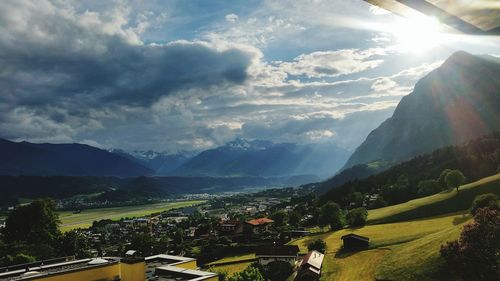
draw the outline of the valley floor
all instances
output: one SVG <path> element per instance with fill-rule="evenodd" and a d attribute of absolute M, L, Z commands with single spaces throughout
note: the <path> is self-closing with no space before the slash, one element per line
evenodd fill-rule
<path fill-rule="evenodd" d="M 206 201 L 200 200 L 196 200 L 192 201 L 167 202 L 151 204 L 128 206 L 108 208 L 90 209 L 83 210 L 81 213 L 75 214 L 69 211 L 59 212 L 61 223 L 60 227 L 62 231 L 67 231 L 78 228 L 86 228 L 92 225 L 93 221 L 96 221 L 106 219 L 117 220 L 128 217 L 130 218 L 135 217 L 140 217 L 173 209 L 187 207 L 204 203 Z"/>

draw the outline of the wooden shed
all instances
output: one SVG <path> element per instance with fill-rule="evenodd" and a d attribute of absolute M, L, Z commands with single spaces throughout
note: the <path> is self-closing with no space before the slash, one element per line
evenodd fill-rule
<path fill-rule="evenodd" d="M 346 250 L 357 250 L 364 249 L 368 248 L 369 244 L 369 238 L 352 233 L 342 236 L 341 238 L 343 241 L 343 249 Z"/>

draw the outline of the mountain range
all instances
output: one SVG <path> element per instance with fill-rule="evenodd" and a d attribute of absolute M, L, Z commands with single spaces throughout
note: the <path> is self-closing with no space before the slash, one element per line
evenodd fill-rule
<path fill-rule="evenodd" d="M 311 144 L 299 144 L 287 143 L 275 144 L 268 141 L 256 140 L 250 141 L 239 139 L 222 146 L 204 151 L 196 155 L 189 153 L 168 154 L 151 151 L 135 151 L 130 153 L 120 150 L 114 150 L 108 151 L 82 144 L 38 144 L 26 142 L 15 142 L 0 139 L 0 152 L 4 156 L 0 161 L 0 175 L 22 176 L 116 176 L 120 177 L 151 176 L 213 177 L 271 177 L 283 179 L 297 177 L 304 179 L 318 180 L 330 176 L 344 164 L 350 152 L 331 143 Z"/>
<path fill-rule="evenodd" d="M 0 175 L 7 175 L 20 176 L 22 175 L 31 176 L 109 176 L 128 177 L 146 175 L 151 175 L 153 171 L 137 162 L 117 154 L 113 153 L 84 144 L 52 144 L 46 143 L 38 144 L 26 142 L 14 142 L 3 139 L 0 139 L 0 155 L 2 155 L 0 162 Z"/>
<path fill-rule="evenodd" d="M 269 141 L 256 140 L 250 141 L 242 139 L 236 139 L 236 140 L 219 147 L 201 152 L 172 172 L 177 175 L 188 176 L 261 176 L 266 177 L 308 175 L 313 175 L 324 178 L 330 176 L 340 169 L 350 155 L 350 152 L 337 146 L 332 143 L 316 143 L 308 144 L 282 143 L 276 144 Z"/>
<path fill-rule="evenodd" d="M 397 106 L 393 115 L 368 135 L 366 139 L 355 151 L 344 166 L 344 170 L 356 165 L 369 163 L 375 161 L 385 161 L 390 164 L 395 164 L 448 145 L 460 145 L 472 139 L 500 130 L 500 64 L 498 60 L 492 57 L 472 55 L 463 51 L 459 51 L 450 56 L 441 66 L 428 74 L 417 82 L 412 93 L 404 97 Z"/>

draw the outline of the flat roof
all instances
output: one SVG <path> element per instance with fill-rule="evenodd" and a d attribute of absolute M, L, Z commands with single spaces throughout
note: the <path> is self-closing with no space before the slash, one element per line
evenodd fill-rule
<path fill-rule="evenodd" d="M 36 266 L 32 267 L 28 267 L 21 269 L 0 273 L 0 280 L 5 281 L 10 280 L 30 280 L 49 276 L 92 268 L 106 266 L 118 263 L 120 261 L 115 258 L 101 258 L 97 259 L 90 258 L 86 259 L 76 260 L 53 264 Z"/>
<path fill-rule="evenodd" d="M 209 279 L 218 275 L 215 273 L 203 271 L 187 269 L 182 268 L 173 266 L 167 266 L 163 266 L 155 268 L 155 280 L 162 281 L 199 281 Z"/>
<path fill-rule="evenodd" d="M 196 259 L 187 257 L 174 256 L 165 254 L 160 254 L 158 255 L 150 256 L 145 258 L 146 266 L 148 271 L 150 272 L 154 270 L 158 267 L 167 266 L 174 266 L 182 264 L 189 262 L 196 261 Z"/>

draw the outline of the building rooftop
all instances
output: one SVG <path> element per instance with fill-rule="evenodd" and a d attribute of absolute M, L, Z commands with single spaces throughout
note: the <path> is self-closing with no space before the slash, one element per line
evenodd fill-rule
<path fill-rule="evenodd" d="M 322 263 L 325 255 L 317 251 L 310 251 L 303 259 L 301 263 L 301 266 L 308 265 L 312 266 L 317 269 L 321 269 Z"/>
<path fill-rule="evenodd" d="M 15 270 L 8 271 L 0 273 L 0 281 L 23 280 L 29 280 L 38 278 L 44 276 L 49 277 L 47 276 L 69 272 L 77 271 L 85 269 L 107 265 L 115 264 L 120 261 L 116 258 L 99 258 L 93 259 L 90 258 L 86 259 L 76 260 L 44 265 L 31 266 L 28 263 L 25 268 L 22 268 Z"/>
<path fill-rule="evenodd" d="M 251 225 L 256 226 L 270 223 L 274 223 L 274 221 L 270 219 L 266 218 L 260 218 L 256 219 L 253 219 L 245 222 Z"/>
<path fill-rule="evenodd" d="M 299 247 L 296 245 L 283 245 L 281 246 L 261 246 L 256 249 L 256 256 L 297 256 L 297 255 L 299 251 Z"/>
<path fill-rule="evenodd" d="M 348 234 L 341 237 L 342 241 L 343 240 L 347 238 L 351 238 L 361 240 L 368 242 L 370 238 L 362 236 L 354 234 L 355 233 L 350 233 L 352 234 Z"/>
<path fill-rule="evenodd" d="M 158 267 L 169 265 L 169 266 L 173 266 L 189 262 L 196 261 L 196 259 L 187 257 L 174 256 L 170 255 L 163 254 L 159 254 L 159 255 L 150 256 L 145 258 L 146 265 L 148 270 L 151 270 Z"/>
<path fill-rule="evenodd" d="M 162 281 L 199 281 L 209 279 L 218 275 L 215 273 L 196 270 L 186 269 L 178 267 L 172 266 L 162 266 L 155 269 L 155 280 Z"/>

